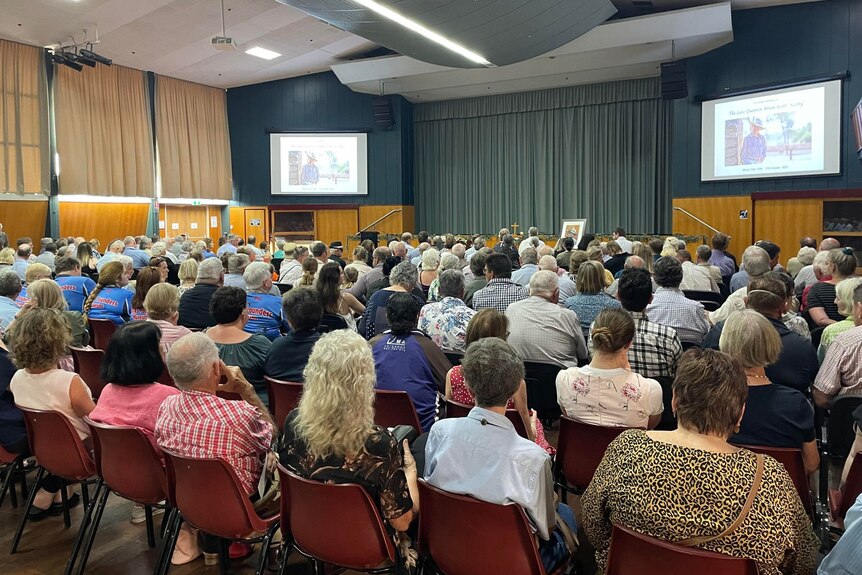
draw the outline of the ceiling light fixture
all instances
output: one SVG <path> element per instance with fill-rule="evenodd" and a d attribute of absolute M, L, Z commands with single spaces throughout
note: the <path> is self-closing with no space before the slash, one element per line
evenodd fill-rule
<path fill-rule="evenodd" d="M 354 2 L 363 6 L 371 10 L 384 17 L 389 19 L 458 54 L 463 56 L 469 60 L 487 67 L 495 67 L 495 65 L 483 57 L 452 41 L 416 22 L 384 6 L 373 0 L 353 0 Z"/>
<path fill-rule="evenodd" d="M 267 60 L 271 60 L 281 56 L 281 54 L 258 46 L 257 46 L 245 51 L 247 55 L 248 54 L 254 56 Z"/>

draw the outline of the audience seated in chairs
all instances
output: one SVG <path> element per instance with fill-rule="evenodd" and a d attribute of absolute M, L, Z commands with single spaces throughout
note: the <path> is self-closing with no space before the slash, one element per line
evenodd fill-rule
<path fill-rule="evenodd" d="M 655 279 L 659 287 L 646 309 L 647 314 L 651 321 L 674 328 L 682 342 L 700 345 L 710 328 L 704 307 L 701 303 L 687 298 L 679 288 L 683 278 L 682 266 L 678 260 L 672 257 L 663 257 L 654 263 Z"/>
<path fill-rule="evenodd" d="M 770 274 L 783 282 L 787 294 L 786 299 L 785 311 L 781 317 L 781 321 L 790 329 L 796 332 L 811 342 L 812 336 L 809 327 L 805 319 L 795 312 L 798 307 L 794 294 L 794 284 L 792 278 L 784 271 L 773 270 Z"/>
<path fill-rule="evenodd" d="M 75 311 L 82 312 L 84 303 L 88 296 L 96 287 L 96 283 L 91 278 L 81 275 L 81 270 L 79 262 L 75 258 L 67 257 L 58 257 L 55 261 L 56 276 L 55 280 L 59 285 L 71 311 Z"/>
<path fill-rule="evenodd" d="M 15 302 L 22 289 L 22 281 L 16 272 L 9 268 L 0 269 L 0 332 L 5 331 L 18 313 L 21 307 Z"/>
<path fill-rule="evenodd" d="M 344 269 L 355 269 L 359 277 L 361 277 L 373 269 L 367 264 L 368 256 L 366 249 L 360 245 L 355 248 L 352 253 L 352 261 L 346 265 Z"/>
<path fill-rule="evenodd" d="M 829 262 L 825 273 L 831 278 L 819 281 L 811 286 L 807 296 L 807 306 L 804 313 L 809 317 L 812 327 L 824 327 L 843 320 L 844 316 L 839 313 L 836 301 L 836 286 L 850 276 L 854 275 L 859 263 L 852 248 L 845 247 L 829 251 Z"/>
<path fill-rule="evenodd" d="M 712 551 L 755 560 L 763 573 L 810 574 L 814 568 L 818 542 L 792 481 L 782 464 L 771 458 L 732 446 L 727 441 L 741 420 L 748 391 L 745 373 L 737 361 L 718 351 L 694 349 L 683 355 L 673 387 L 673 406 L 677 413 L 679 428 L 674 431 L 627 430 L 611 443 L 588 488 L 582 497 L 584 530 L 595 549 L 599 573 L 604 572 L 611 535 L 611 517 L 622 526 L 659 539 Z M 741 513 L 750 495 L 753 499 L 750 513 Z M 741 524 L 734 525 L 741 514 Z"/>
<path fill-rule="evenodd" d="M 500 338 L 489 337 L 473 342 L 467 349 L 462 364 L 465 383 L 475 399 L 476 405 L 466 417 L 441 420 L 432 428 L 427 440 L 424 477 L 430 485 L 451 493 L 467 495 L 495 504 L 516 503 L 524 509 L 540 540 L 540 552 L 545 568 L 549 572 L 569 558 L 570 551 L 556 521 L 555 510 L 564 519 L 564 529 L 577 530 L 572 510 L 562 503 L 555 507 L 551 459 L 547 452 L 535 443 L 519 436 L 505 414 L 507 404 L 521 386 L 524 375 L 523 364 L 513 348 Z M 515 459 L 519 465 L 510 464 Z"/>
<path fill-rule="evenodd" d="M 265 335 L 268 339 L 273 340 L 280 336 L 282 329 L 286 331 L 287 326 L 283 316 L 281 302 L 281 295 L 274 295 L 271 291 L 273 287 L 272 277 L 269 265 L 263 262 L 253 262 L 246 267 L 243 277 L 247 293 L 248 322 L 244 326 L 245 332 Z"/>
<path fill-rule="evenodd" d="M 424 334 L 416 329 L 421 303 L 409 293 L 397 293 L 391 296 L 386 306 L 386 314 L 390 328 L 370 341 L 377 378 L 376 389 L 407 392 L 417 412 L 423 431 L 428 431 L 435 422 L 437 415 L 437 394 L 445 392 L 445 378 L 451 364 L 440 349 Z M 408 261 L 400 265 L 414 267 Z"/>
<path fill-rule="evenodd" d="M 16 367 L 12 362 L 7 345 L 0 338 L 0 446 L 12 454 L 29 454 L 29 448 L 23 414 L 15 404 L 15 400 L 10 389 L 10 383 L 16 371 Z"/>
<path fill-rule="evenodd" d="M 758 246 L 749 246 L 744 250 L 742 258 L 742 264 L 750 278 L 748 283 L 750 284 L 751 279 L 761 276 L 771 271 L 769 255 L 764 249 Z M 745 299 L 748 287 L 744 286 L 738 290 L 732 292 L 718 310 L 709 313 L 709 319 L 714 324 L 726 319 L 734 311 L 738 311 L 745 308 Z"/>
<path fill-rule="evenodd" d="M 70 346 L 83 347 L 88 345 L 90 338 L 81 313 L 69 310 L 67 302 L 63 295 L 59 285 L 51 279 L 42 279 L 34 281 L 29 287 L 30 301 L 26 308 L 22 308 L 17 317 L 20 318 L 28 309 L 39 308 L 48 308 L 60 311 L 67 322 L 70 336 Z M 13 320 L 11 327 L 17 320 Z"/>
<path fill-rule="evenodd" d="M 786 309 L 787 302 L 785 285 L 776 272 L 772 272 L 752 278 L 747 289 L 746 303 L 748 307 L 765 316 L 774 327 L 781 339 L 781 350 L 777 361 L 766 367 L 766 374 L 773 383 L 783 385 L 807 393 L 818 372 L 818 365 L 814 349 L 810 342 L 802 336 L 786 327 L 781 318 Z M 726 321 L 722 321 L 712 327 L 702 346 L 714 349 L 719 349 L 719 341 Z"/>
<path fill-rule="evenodd" d="M 511 278 L 512 282 L 521 286 L 527 286 L 530 282 L 531 277 L 538 271 L 538 254 L 536 249 L 532 247 L 528 247 L 520 251 L 520 265 L 519 269 L 513 272 Z"/>
<path fill-rule="evenodd" d="M 556 385 L 558 402 L 563 413 L 574 420 L 592 425 L 611 427 L 635 427 L 652 429 L 660 422 L 663 409 L 662 386 L 656 381 L 642 376 L 631 370 L 627 356 L 635 334 L 635 324 L 629 313 L 619 309 L 605 309 L 599 313 L 591 329 L 592 361 L 584 367 L 570 367 L 557 374 Z"/>
<path fill-rule="evenodd" d="M 679 359 L 682 354 L 682 346 L 675 329 L 649 320 L 645 311 L 653 297 L 651 276 L 645 269 L 627 269 L 621 274 L 617 296 L 623 308 L 631 314 L 635 324 L 635 335 L 628 353 L 628 360 L 633 371 L 647 378 L 674 377 Z"/>
<path fill-rule="evenodd" d="M 437 278 L 441 259 L 438 251 L 432 247 L 422 252 L 420 271 L 418 278 L 418 283 L 420 287 L 425 295 L 425 300 L 428 301 L 428 295 L 431 286 Z"/>
<path fill-rule="evenodd" d="M 362 315 L 366 307 L 360 302 L 351 293 L 341 290 L 340 285 L 342 277 L 342 268 L 336 261 L 330 261 L 321 268 L 315 284 L 315 289 L 320 298 L 320 303 L 324 313 L 334 315 L 342 318 L 350 329 L 356 330 L 355 314 Z"/>
<path fill-rule="evenodd" d="M 159 283 L 151 288 L 144 299 L 144 307 L 148 317 L 148 321 L 159 327 L 161 333 L 160 340 L 160 348 L 165 356 L 171 345 L 182 337 L 192 332 L 184 326 L 177 325 L 180 296 L 178 287 L 165 283 Z"/>
<path fill-rule="evenodd" d="M 140 270 L 135 283 L 134 294 L 131 301 L 131 315 L 130 320 L 147 320 L 147 315 L 144 306 L 144 301 L 147 294 L 152 287 L 162 282 L 162 274 L 157 267 L 148 266 Z"/>
<path fill-rule="evenodd" d="M 711 246 L 712 248 L 710 257 L 708 261 L 712 265 L 718 267 L 725 282 L 729 285 L 730 278 L 737 270 L 736 261 L 727 251 L 730 240 L 729 236 L 722 233 L 717 233 L 711 237 Z"/>
<path fill-rule="evenodd" d="M 221 361 L 215 344 L 205 334 L 193 333 L 182 338 L 171 347 L 167 359 L 168 370 L 181 393 L 170 396 L 163 401 L 156 420 L 155 435 L 160 447 L 182 456 L 198 458 L 222 458 L 233 467 L 245 491 L 256 503 L 255 507 L 271 506 L 273 501 L 272 485 L 262 494 L 258 489 L 261 474 L 265 472 L 275 428 L 273 421 L 254 388 L 244 377 L 239 368 L 227 366 Z M 179 564 L 194 560 L 202 551 L 197 544 L 197 534 L 185 526 L 177 544 L 172 562 Z M 219 391 L 240 394 L 242 401 L 225 400 L 215 394 Z M 216 553 L 218 544 L 205 538 L 203 551 Z M 241 556 L 249 552 L 233 544 L 231 556 Z M 223 376 L 228 380 L 223 386 L 218 383 Z M 243 291 L 236 288 L 222 288 L 228 290 Z"/>
<path fill-rule="evenodd" d="M 485 263 L 489 254 L 492 253 L 490 248 L 483 247 L 469 259 L 470 270 L 474 277 L 474 279 L 468 282 L 465 287 L 464 303 L 468 306 L 474 309 L 473 301 L 473 297 L 476 292 L 487 286 L 488 282 L 485 276 Z"/>
<path fill-rule="evenodd" d="M 620 302 L 605 292 L 604 279 L 604 268 L 599 262 L 587 261 L 580 266 L 577 273 L 576 288 L 577 293 L 573 296 L 566 299 L 564 304 L 567 309 L 574 311 L 577 315 L 585 341 L 589 337 L 590 326 L 602 310 L 609 308 L 613 309 L 620 308 Z"/>
<path fill-rule="evenodd" d="M 677 252 L 676 259 L 682 264 L 683 279 L 679 287 L 682 290 L 713 292 L 719 295 L 720 291 L 718 285 L 721 281 L 716 282 L 710 272 L 711 268 L 697 265 L 692 262 L 691 254 L 686 250 L 681 250 Z"/>
<path fill-rule="evenodd" d="M 280 266 L 278 282 L 282 284 L 296 285 L 302 276 L 302 265 L 309 254 L 307 247 L 303 246 L 297 246 L 293 243 L 288 243 L 285 247 L 285 257 Z"/>
<path fill-rule="evenodd" d="M 716 283 L 716 288 L 720 291 L 723 280 L 721 270 L 716 266 L 710 263 L 711 251 L 710 247 L 706 245 L 699 245 L 696 250 L 696 266 L 707 271 L 710 277 Z"/>
<path fill-rule="evenodd" d="M 224 271 L 221 261 L 217 258 L 208 258 L 199 264 L 195 286 L 182 294 L 180 299 L 178 324 L 191 329 L 203 329 L 217 324 L 210 311 L 210 300 L 223 281 Z"/>
<path fill-rule="evenodd" d="M 419 509 L 416 465 L 405 440 L 403 446 L 399 445 L 391 433 L 374 424 L 374 400 L 375 368 L 370 348 L 361 336 L 348 330 L 341 330 L 322 336 L 309 357 L 303 394 L 297 407 L 286 419 L 279 455 L 281 465 L 302 477 L 328 483 L 354 483 L 363 487 L 378 505 L 382 515 L 397 532 L 406 531 Z"/>
<path fill-rule="evenodd" d="M 437 346 L 445 350 L 464 351 L 466 347 L 466 335 L 469 321 L 477 312 L 466 306 L 463 300 L 465 285 L 465 277 L 460 270 L 449 269 L 442 272 L 439 277 L 439 289 L 440 301 L 424 305 L 419 312 L 419 321 L 418 328 L 432 339 Z"/>
<path fill-rule="evenodd" d="M 800 297 L 805 289 L 820 280 L 818 276 L 821 272 L 816 264 L 817 254 L 815 254 L 810 263 L 801 268 L 794 279 L 795 285 L 796 295 Z M 825 238 L 820 244 L 817 251 L 819 253 L 824 253 L 828 254 L 832 249 L 841 248 L 840 243 L 835 238 Z"/>
<path fill-rule="evenodd" d="M 267 355 L 264 371 L 267 376 L 281 381 L 294 382 L 304 382 L 303 372 L 313 348 L 320 338 L 318 330 L 322 314 L 319 298 L 315 290 L 307 288 L 292 290 L 284 296 L 282 305 L 284 313 L 291 331 L 273 342 Z"/>
<path fill-rule="evenodd" d="M 242 253 L 238 253 L 221 257 L 227 261 L 226 270 L 223 280 L 223 286 L 238 287 L 244 290 L 247 289 L 243 275 L 246 268 L 251 262 L 248 255 Z"/>
<path fill-rule="evenodd" d="M 107 263 L 101 270 L 97 286 L 89 295 L 83 306 L 84 317 L 96 319 L 109 319 L 116 325 L 120 325 L 131 319 L 132 305 L 132 299 L 135 294 L 125 288 L 129 282 L 129 271 L 121 261 Z"/>
<path fill-rule="evenodd" d="M 205 333 L 215 344 L 218 349 L 218 355 L 225 364 L 239 367 L 245 379 L 250 382 L 265 404 L 267 400 L 267 390 L 264 378 L 264 368 L 271 343 L 265 335 L 249 333 L 245 328 L 249 316 L 246 296 L 246 292 L 237 287 L 221 287 L 215 293 L 210 301 L 211 312 L 218 325 L 207 329 Z"/>
<path fill-rule="evenodd" d="M 389 275 L 390 285 L 378 291 L 367 301 L 365 311 L 358 326 L 359 333 L 369 340 L 389 328 L 386 311 L 387 303 L 395 293 L 410 293 L 419 302 L 420 308 L 424 301 L 421 290 L 416 287 L 418 275 L 417 268 L 408 262 L 401 262 L 394 266 Z"/>
<path fill-rule="evenodd" d="M 370 288 L 375 284 L 384 278 L 383 268 L 386 258 L 392 255 L 388 247 L 382 246 L 372 250 L 372 260 L 370 264 L 371 269 L 364 274 L 362 274 L 356 284 L 351 288 L 348 291 L 358 299 L 366 302 L 366 306 L 370 299 Z"/>
<path fill-rule="evenodd" d="M 485 337 L 495 337 L 505 341 L 508 336 L 509 323 L 505 315 L 494 308 L 486 308 L 476 313 L 467 326 L 465 347 Z M 514 409 L 518 411 L 530 440 L 534 441 L 551 455 L 555 454 L 555 449 L 550 445 L 545 437 L 544 428 L 535 411 L 529 409 L 528 404 L 526 382 L 522 379 L 518 388 L 507 403 L 507 409 Z M 475 399 L 472 393 L 465 383 L 462 365 L 456 365 L 446 373 L 445 398 L 466 405 L 475 405 Z"/>
<path fill-rule="evenodd" d="M 745 371 L 748 387 L 748 395 L 742 420 L 738 429 L 730 439 L 732 444 L 800 449 L 807 474 L 813 473 L 818 467 L 820 460 L 815 434 L 814 411 L 810 402 L 801 392 L 786 386 L 773 384 L 764 369 L 778 360 L 781 347 L 781 339 L 769 320 L 754 310 L 744 310 L 733 313 L 725 323 L 720 339 L 721 350 L 737 360 Z"/>
<path fill-rule="evenodd" d="M 836 300 L 838 303 L 838 310 L 846 319 L 827 326 L 824 330 L 822 334 L 817 352 L 818 358 L 821 363 L 825 359 L 826 353 L 830 346 L 837 336 L 854 327 L 855 327 L 853 313 L 854 303 L 853 299 L 856 288 L 862 285 L 862 278 L 854 277 L 843 281 L 836 286 Z"/>
<path fill-rule="evenodd" d="M 477 310 L 492 307 L 504 313 L 510 304 L 525 299 L 529 296 L 529 291 L 512 280 L 512 266 L 510 258 L 506 254 L 496 253 L 489 254 L 485 260 L 484 275 L 488 282 L 486 286 L 476 291 L 473 296 L 473 308 Z"/>
<path fill-rule="evenodd" d="M 808 235 L 800 240 L 800 248 L 796 256 L 789 258 L 786 271 L 794 280 L 804 266 L 812 265 L 814 256 L 817 252 L 817 241 Z"/>
<path fill-rule="evenodd" d="M 82 419 L 95 408 L 90 390 L 82 379 L 74 373 L 57 368 L 58 359 L 67 354 L 70 338 L 68 323 L 59 310 L 51 308 L 34 308 L 21 315 L 9 333 L 9 343 L 13 360 L 18 370 L 12 378 L 9 388 L 14 397 L 16 405 L 24 408 L 56 411 L 67 418 L 83 441 L 89 440 L 89 429 Z M 60 490 L 64 480 L 50 475 L 43 482 L 42 489 L 36 496 L 29 517 L 30 521 L 41 519 L 49 515 L 58 515 L 64 510 Z M 68 507 L 76 506 L 80 497 L 76 494 L 68 499 Z"/>
<path fill-rule="evenodd" d="M 817 375 L 813 388 L 813 396 L 816 404 L 827 409 L 835 397 L 841 395 L 862 395 L 862 364 L 859 360 L 862 349 L 862 283 L 853 290 L 853 308 L 852 313 L 855 326 L 836 337 L 829 347 L 822 365 Z"/>
<path fill-rule="evenodd" d="M 155 268 L 159 272 L 160 276 L 160 281 L 164 282 L 168 281 L 168 277 L 170 273 L 169 263 L 166 257 L 160 256 L 154 256 L 149 259 L 149 267 Z"/>
<path fill-rule="evenodd" d="M 539 271 L 532 276 L 529 289 L 530 295 L 527 299 L 511 303 L 505 312 L 510 324 L 510 332 L 509 342 L 524 360 L 549 362 L 565 366 L 576 366 L 579 360 L 587 359 L 588 354 L 586 345 L 577 314 L 569 309 L 558 306 L 559 291 L 557 274 L 549 271 Z"/>
<path fill-rule="evenodd" d="M 178 277 L 180 284 L 178 287 L 180 295 L 192 289 L 195 285 L 199 264 L 197 260 L 193 258 L 188 258 L 180 264 L 178 272 Z"/>

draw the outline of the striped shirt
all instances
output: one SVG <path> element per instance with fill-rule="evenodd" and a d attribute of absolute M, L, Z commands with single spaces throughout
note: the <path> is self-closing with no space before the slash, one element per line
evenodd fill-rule
<path fill-rule="evenodd" d="M 679 289 L 659 287 L 654 296 L 652 301 L 647 307 L 646 312 L 652 321 L 675 329 L 680 340 L 700 344 L 703 340 L 710 327 L 703 305 L 699 302 L 687 298 Z"/>
<path fill-rule="evenodd" d="M 631 370 L 647 378 L 670 377 L 675 377 L 677 364 L 682 354 L 682 346 L 676 331 L 672 328 L 650 321 L 644 312 L 630 312 L 635 324 L 635 335 L 628 353 Z"/>
<path fill-rule="evenodd" d="M 222 458 L 233 467 L 247 494 L 255 492 L 262 471 L 266 453 L 270 450 L 273 430 L 256 408 L 244 401 L 231 401 L 220 398 L 213 394 L 197 391 L 183 390 L 181 394 L 166 398 L 160 407 L 155 428 L 156 439 L 161 448 L 189 458 Z"/>
<path fill-rule="evenodd" d="M 822 365 L 815 380 L 814 387 L 821 392 L 830 397 L 838 395 L 862 395 L 862 363 L 858 360 L 862 352 L 862 326 L 858 326 L 844 332 L 834 339 L 827 351 Z"/>
<path fill-rule="evenodd" d="M 519 301 L 526 299 L 529 295 L 528 290 L 514 282 L 508 278 L 494 278 L 489 281 L 487 286 L 475 292 L 473 296 L 473 308 L 478 311 L 484 308 L 495 308 L 504 313 L 510 304 Z"/>

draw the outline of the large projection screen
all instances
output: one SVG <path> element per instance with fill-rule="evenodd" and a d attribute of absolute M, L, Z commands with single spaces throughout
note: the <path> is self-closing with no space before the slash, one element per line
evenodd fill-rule
<path fill-rule="evenodd" d="M 827 81 L 706 101 L 702 103 L 701 181 L 714 181 L 839 174 L 841 164 L 841 108 L 842 80 Z"/>
<path fill-rule="evenodd" d="M 367 135 L 363 133 L 272 133 L 270 137 L 271 149 L 271 195 L 367 195 Z"/>

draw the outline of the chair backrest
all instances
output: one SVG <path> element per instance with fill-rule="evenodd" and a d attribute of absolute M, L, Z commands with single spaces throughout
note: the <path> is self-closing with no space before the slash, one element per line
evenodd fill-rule
<path fill-rule="evenodd" d="M 728 285 L 723 281 L 718 284 L 719 290 L 722 304 L 727 300 L 730 294 L 730 290 Z"/>
<path fill-rule="evenodd" d="M 282 532 L 290 533 L 297 546 L 304 552 L 327 563 L 358 570 L 374 569 L 386 560 L 395 561 L 397 557 L 394 545 L 375 503 L 364 489 L 356 484 L 333 484 L 304 479 L 279 465 L 278 470 L 281 480 L 282 500 Z"/>
<path fill-rule="evenodd" d="M 829 454 L 843 459 L 847 457 L 855 438 L 853 411 L 862 405 L 862 396 L 852 396 L 844 395 L 835 398 L 829 411 L 829 416 L 827 420 L 827 449 Z"/>
<path fill-rule="evenodd" d="M 106 319 L 98 319 L 92 318 L 87 320 L 92 335 L 92 346 L 103 351 L 106 350 L 109 341 L 116 329 L 116 326 L 112 320 Z"/>
<path fill-rule="evenodd" d="M 444 354 L 453 366 L 460 365 L 464 355 L 464 352 L 455 350 L 443 349 Z"/>
<path fill-rule="evenodd" d="M 245 537 L 252 533 L 266 530 L 267 526 L 257 515 L 235 472 L 229 464 L 222 459 L 196 459 L 183 456 L 163 449 L 166 464 L 168 483 L 168 499 L 179 511 L 186 522 L 206 533 L 227 539 L 237 539 Z"/>
<path fill-rule="evenodd" d="M 267 386 L 269 402 L 269 409 L 280 432 L 287 416 L 296 406 L 303 391 L 303 383 L 288 382 L 275 379 L 268 376 L 264 376 Z"/>
<path fill-rule="evenodd" d="M 104 356 L 104 352 L 100 349 L 90 349 L 75 347 L 70 347 L 73 360 L 74 370 L 83 380 L 90 389 L 94 399 L 98 399 L 102 390 L 107 384 L 101 377 L 101 366 Z"/>
<path fill-rule="evenodd" d="M 284 258 L 271 258 L 269 263 L 273 266 L 277 274 L 280 270 L 280 268 Z"/>
<path fill-rule="evenodd" d="M 273 285 L 275 285 L 282 295 L 283 295 L 292 289 L 292 284 L 287 284 L 277 283 Z"/>
<path fill-rule="evenodd" d="M 139 428 L 128 426 L 114 426 L 96 422 L 85 418 L 92 432 L 96 469 L 98 474 L 110 489 L 123 497 L 145 505 L 153 505 L 167 499 L 167 480 L 160 453 L 156 451 L 148 437 Z"/>
<path fill-rule="evenodd" d="M 693 573 L 701 573 L 711 575 L 757 575 L 759 570 L 755 562 L 750 559 L 734 557 L 689 547 L 677 545 L 638 533 L 621 526 L 613 525 L 606 575 L 629 575 L 635 573 L 639 575 L 689 575 Z"/>
<path fill-rule="evenodd" d="M 464 404 L 448 399 L 443 399 L 446 406 L 446 418 L 459 417 L 466 417 L 470 411 L 474 406 Z M 506 416 L 513 425 L 518 435 L 525 438 L 529 438 L 523 420 L 517 410 L 513 409 L 506 409 Z"/>
<path fill-rule="evenodd" d="M 18 454 L 7 451 L 1 444 L 0 446 L 0 464 L 4 465 L 14 463 L 21 454 Z"/>
<path fill-rule="evenodd" d="M 856 454 L 845 482 L 841 489 L 841 501 L 836 510 L 838 517 L 843 519 L 850 508 L 862 492 L 862 452 Z"/>
<path fill-rule="evenodd" d="M 321 333 L 330 333 L 328 332 L 344 329 L 348 329 L 347 321 L 340 315 L 328 313 L 322 314 L 318 330 Z"/>
<path fill-rule="evenodd" d="M 40 465 L 52 474 L 66 479 L 79 481 L 91 477 L 95 474 L 95 464 L 72 424 L 63 414 L 53 411 L 32 409 L 18 406 L 23 413 L 31 452 L 37 459 Z"/>
<path fill-rule="evenodd" d="M 604 427 L 591 425 L 578 422 L 564 416 L 560 420 L 560 427 L 557 452 L 555 462 L 557 475 L 562 477 L 577 490 L 585 490 L 588 486 L 596 469 L 601 461 L 609 444 L 627 428 L 617 427 Z"/>
<path fill-rule="evenodd" d="M 721 294 L 709 291 L 683 290 L 683 294 L 689 299 L 701 303 L 707 311 L 715 311 L 722 305 L 722 299 Z"/>
<path fill-rule="evenodd" d="M 501 505 L 480 501 L 470 497 L 447 493 L 419 479 L 419 491 L 422 508 L 419 517 L 419 552 L 430 557 L 439 571 L 448 575 L 496 575 L 507 573 L 522 575 L 544 575 L 545 571 L 532 533 L 524 511 L 516 504 Z"/>
<path fill-rule="evenodd" d="M 525 379 L 529 408 L 536 410 L 541 419 L 555 419 L 561 414 L 556 393 L 556 376 L 563 367 L 552 362 L 524 361 Z"/>
<path fill-rule="evenodd" d="M 155 382 L 172 387 L 177 387 L 173 379 L 168 370 L 166 365 L 165 365 L 160 375 Z"/>
<path fill-rule="evenodd" d="M 399 425 L 411 425 L 421 434 L 422 428 L 418 416 L 409 395 L 403 391 L 382 390 L 376 389 L 375 394 L 375 402 L 374 406 L 375 414 L 374 423 L 383 427 L 395 427 Z"/>
<path fill-rule="evenodd" d="M 781 448 L 765 446 L 745 445 L 740 444 L 739 446 L 750 450 L 756 453 L 760 453 L 770 456 L 782 463 L 790 476 L 793 482 L 804 508 L 810 517 L 813 517 L 813 505 L 809 483 L 805 469 L 801 450 L 793 448 Z"/>

